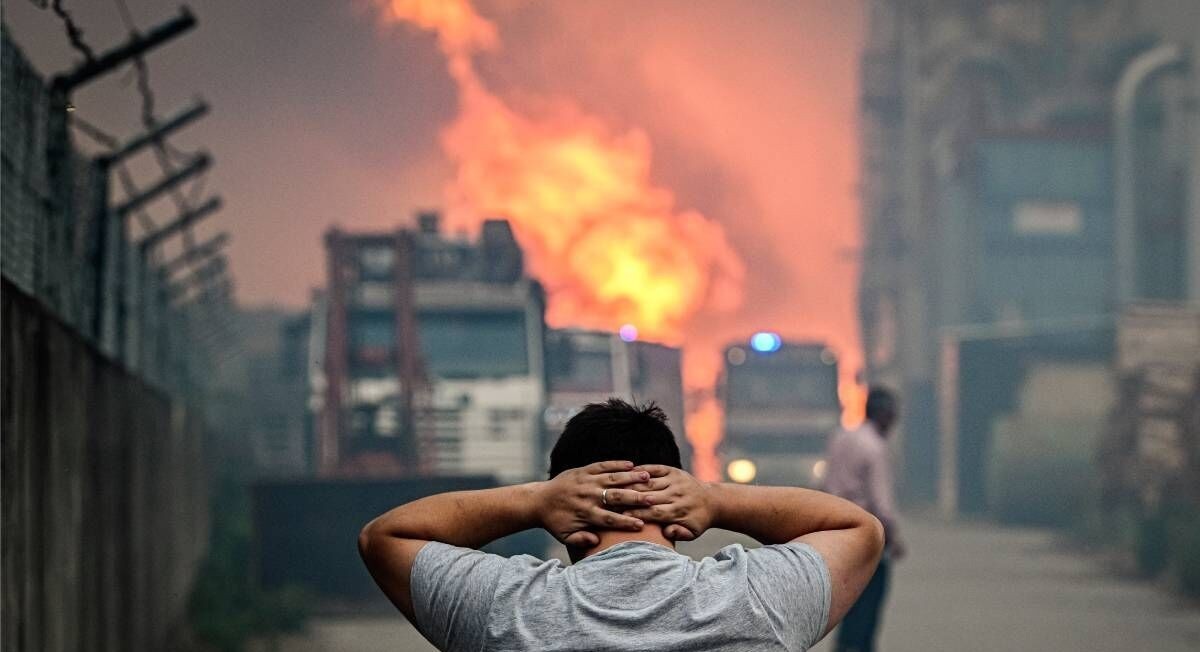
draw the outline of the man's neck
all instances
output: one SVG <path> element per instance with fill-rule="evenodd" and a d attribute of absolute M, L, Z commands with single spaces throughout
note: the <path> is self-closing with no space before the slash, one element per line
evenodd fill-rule
<path fill-rule="evenodd" d="M 605 530 L 597 532 L 600 542 L 597 546 L 586 551 L 585 557 L 592 556 L 620 543 L 631 541 L 643 541 L 663 546 L 673 550 L 675 546 L 673 542 L 666 538 L 663 533 L 660 525 L 647 523 L 640 532 Z"/>

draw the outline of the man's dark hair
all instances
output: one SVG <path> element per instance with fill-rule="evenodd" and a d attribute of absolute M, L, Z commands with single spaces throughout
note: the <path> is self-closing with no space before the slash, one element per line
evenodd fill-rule
<path fill-rule="evenodd" d="M 882 420 L 893 420 L 897 415 L 898 405 L 894 393 L 886 387 L 878 386 L 872 386 L 869 391 L 866 403 L 865 415 L 868 420 L 878 423 Z"/>
<path fill-rule="evenodd" d="M 667 418 L 663 410 L 652 402 L 635 406 L 616 398 L 610 398 L 606 402 L 589 404 L 568 421 L 550 455 L 549 477 L 553 478 L 564 471 L 598 462 L 613 460 L 627 460 L 637 464 L 659 464 L 682 468 L 680 452 L 674 436 L 667 424 Z"/>

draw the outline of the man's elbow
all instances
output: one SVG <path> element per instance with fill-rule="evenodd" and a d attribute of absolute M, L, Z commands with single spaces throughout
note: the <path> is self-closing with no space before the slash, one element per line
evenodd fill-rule
<path fill-rule="evenodd" d="M 369 558 L 371 549 L 374 543 L 381 535 L 375 521 L 371 521 L 364 526 L 359 532 L 357 542 L 359 552 L 361 557 L 365 560 Z"/>

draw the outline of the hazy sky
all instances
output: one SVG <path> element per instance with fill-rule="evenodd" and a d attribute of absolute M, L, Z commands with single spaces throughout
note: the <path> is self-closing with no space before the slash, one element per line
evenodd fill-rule
<path fill-rule="evenodd" d="M 498 25 L 502 48 L 479 56 L 476 64 L 492 90 L 517 107 L 529 98 L 564 97 L 611 124 L 614 130 L 642 129 L 652 142 L 654 181 L 673 192 L 680 208 L 698 210 L 723 226 L 747 269 L 745 301 L 736 313 L 705 316 L 704 339 L 727 338 L 757 328 L 773 328 L 788 334 L 832 340 L 844 350 L 856 346 L 853 319 L 857 237 L 857 61 L 862 29 L 861 7 L 847 0 L 764 1 L 542 2 L 491 0 L 476 3 L 481 14 Z M 324 278 L 322 233 L 330 226 L 383 229 L 409 221 L 415 208 L 440 206 L 453 169 L 440 149 L 439 132 L 456 114 L 456 95 L 432 36 L 401 26 L 383 27 L 367 2 L 192 2 L 200 27 L 148 58 L 160 115 L 171 114 L 198 93 L 214 105 L 212 114 L 177 140 L 182 146 L 208 148 L 217 159 L 208 187 L 224 196 L 226 207 L 205 229 L 226 228 L 235 236 L 230 250 L 240 301 L 298 306 Z M 15 39 L 44 74 L 63 70 L 77 60 L 56 17 L 29 1 L 17 0 L 5 4 L 5 18 Z M 124 70 L 86 88 L 75 99 L 80 115 L 119 135 L 136 131 L 138 106 L 131 78 Z M 93 47 L 103 50 L 126 38 L 113 2 L 68 2 Z M 176 14 L 174 5 L 130 0 L 131 11 L 143 29 Z"/>

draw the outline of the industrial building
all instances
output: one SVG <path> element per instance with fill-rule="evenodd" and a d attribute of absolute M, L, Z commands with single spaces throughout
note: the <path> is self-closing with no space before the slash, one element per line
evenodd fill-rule
<path fill-rule="evenodd" d="M 321 476 L 492 475 L 503 481 L 524 481 L 541 472 L 540 424 L 546 395 L 543 353 L 545 298 L 541 286 L 524 273 L 523 255 L 506 220 L 487 220 L 477 241 L 443 236 L 436 212 L 418 215 L 418 228 L 382 233 L 346 233 L 333 228 L 326 236 L 329 275 L 324 304 L 312 314 L 312 334 L 309 361 L 321 360 L 321 369 L 310 373 L 316 431 L 314 455 L 316 472 Z"/>
<path fill-rule="evenodd" d="M 987 463 L 1001 430 L 1100 430 L 1109 405 L 1100 398 L 1114 391 L 1112 369 L 1116 316 L 1131 302 L 1147 299 L 1175 302 L 1200 300 L 1200 57 L 1200 21 L 1193 1 L 1069 0 L 872 0 L 867 3 L 867 35 L 862 61 L 861 139 L 862 249 L 860 312 L 869 379 L 896 386 L 905 400 L 901 442 L 906 493 L 913 499 L 938 500 L 947 513 L 983 511 L 988 502 Z M 1059 401 L 1041 401 L 1035 387 L 1053 387 Z"/>

